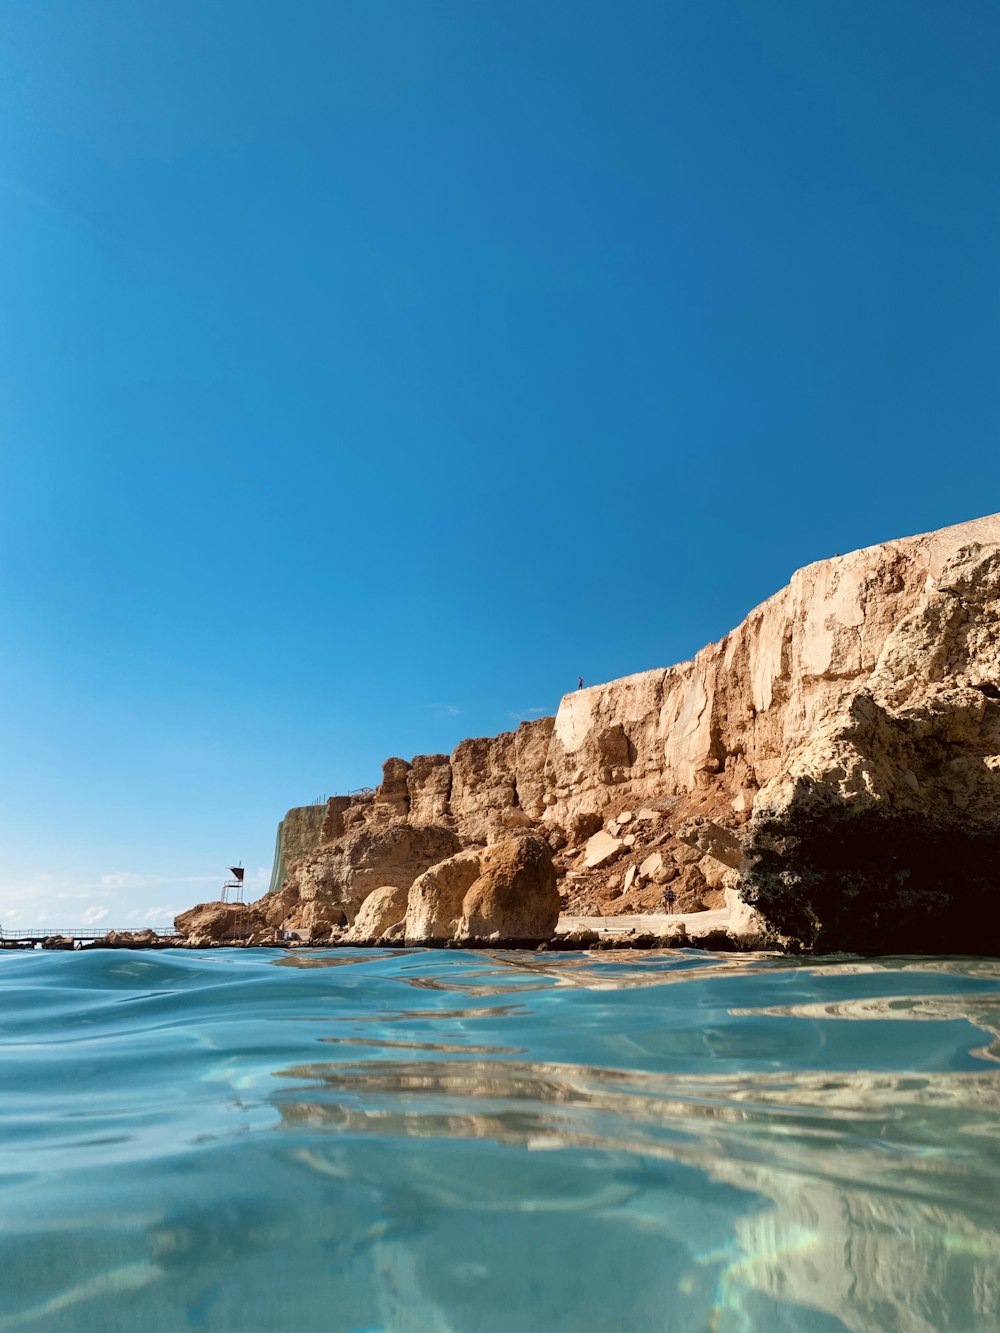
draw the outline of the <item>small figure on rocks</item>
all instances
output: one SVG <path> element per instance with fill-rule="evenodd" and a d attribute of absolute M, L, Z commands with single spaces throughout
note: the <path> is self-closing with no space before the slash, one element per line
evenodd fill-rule
<path fill-rule="evenodd" d="M 662 899 L 664 910 L 667 914 L 672 914 L 674 904 L 676 900 L 676 896 L 672 888 L 668 887 L 663 890 Z"/>
<path fill-rule="evenodd" d="M 577 688 L 581 690 L 584 686 L 584 681 L 582 676 L 578 676 L 578 684 Z"/>

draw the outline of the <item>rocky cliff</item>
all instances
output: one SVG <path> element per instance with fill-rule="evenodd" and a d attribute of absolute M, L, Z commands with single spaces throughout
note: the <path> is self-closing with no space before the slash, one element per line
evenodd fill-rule
<path fill-rule="evenodd" d="M 321 823 L 286 817 L 298 840 L 295 850 L 278 847 L 289 867 L 280 888 L 258 904 L 273 924 L 306 926 L 319 936 L 345 916 L 353 922 L 368 892 L 390 886 L 401 892 L 443 859 L 525 833 L 542 835 L 552 850 L 563 911 L 580 914 L 655 911 L 668 885 L 682 911 L 730 907 L 737 938 L 817 948 L 997 950 L 992 936 L 969 927 L 969 912 L 985 914 L 1000 863 L 1000 520 L 1000 514 L 929 534 L 893 541 L 807 566 L 728 635 L 684 663 L 583 689 L 563 698 L 557 714 L 492 738 L 465 740 L 450 754 L 386 760 L 382 784 L 372 795 L 331 800 Z"/>

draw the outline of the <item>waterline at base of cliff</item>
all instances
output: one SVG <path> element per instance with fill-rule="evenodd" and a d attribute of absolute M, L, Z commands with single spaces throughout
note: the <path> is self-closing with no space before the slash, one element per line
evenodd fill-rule
<path fill-rule="evenodd" d="M 594 954 L 342 949 L 330 952 L 247 950 L 3 954 L 0 958 L 0 1328 L 63 1333 L 176 1333 L 177 1329 L 515 1333 L 566 1329 L 744 1333 L 963 1333 L 997 1326 L 1000 1310 L 997 1135 L 1000 1131 L 1000 963 L 980 958 L 796 959 L 700 952 Z"/>

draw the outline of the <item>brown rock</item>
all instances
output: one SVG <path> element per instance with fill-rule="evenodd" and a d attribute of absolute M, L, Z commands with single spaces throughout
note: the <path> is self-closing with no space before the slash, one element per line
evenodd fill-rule
<path fill-rule="evenodd" d="M 224 903 L 216 901 L 198 905 L 175 917 L 174 925 L 177 933 L 187 938 L 217 942 L 225 940 L 245 940 L 265 925 L 263 914 L 255 904 Z"/>
<path fill-rule="evenodd" d="M 1000 682 L 1000 548 L 969 545 L 945 562 L 923 600 L 891 633 L 867 685 L 827 718 L 758 795 L 747 831 L 747 857 L 740 884 L 742 898 L 761 912 L 773 931 L 816 949 L 861 949 L 868 952 L 997 951 L 996 939 L 968 927 L 992 913 L 1000 848 Z"/>
<path fill-rule="evenodd" d="M 409 889 L 392 886 L 385 886 L 375 890 L 365 898 L 350 929 L 344 936 L 344 943 L 363 943 L 376 941 L 394 926 L 405 921 Z"/>
<path fill-rule="evenodd" d="M 415 880 L 409 891 L 405 916 L 405 936 L 409 943 L 433 944 L 447 942 L 455 938 L 460 924 L 465 896 L 480 875 L 482 852 L 474 849 L 459 853 L 430 868 Z"/>
<path fill-rule="evenodd" d="M 701 816 L 695 816 L 681 825 L 676 834 L 679 841 L 698 852 L 700 857 L 710 856 L 725 867 L 739 869 L 743 859 L 743 846 L 738 837 L 730 830 Z"/>
<path fill-rule="evenodd" d="M 409 813 L 409 793 L 407 780 L 411 765 L 407 761 L 394 757 L 386 760 L 383 765 L 383 780 L 375 794 L 375 812 L 380 819 L 385 817 L 406 819 Z"/>
<path fill-rule="evenodd" d="M 514 733 L 504 733 L 494 738 L 475 738 L 462 741 L 451 756 L 452 777 L 451 810 L 467 839 L 485 842 L 496 830 L 500 813 L 517 808 L 516 785 L 516 747 Z"/>
<path fill-rule="evenodd" d="M 95 941 L 91 947 L 114 948 L 147 948 L 163 944 L 160 936 L 150 928 L 145 928 L 138 931 L 120 931 L 110 930 L 104 937 Z"/>
<path fill-rule="evenodd" d="M 332 796 L 327 799 L 326 812 L 320 830 L 319 843 L 325 843 L 333 841 L 340 837 L 345 831 L 345 814 L 350 807 L 352 802 L 349 796 Z M 302 848 L 301 854 L 313 849 L 309 846 Z"/>
<path fill-rule="evenodd" d="M 650 881 L 656 884 L 665 884 L 677 876 L 677 867 L 660 851 L 655 851 L 643 860 L 639 867 L 639 876 L 645 881 Z"/>
<path fill-rule="evenodd" d="M 736 875 L 735 871 L 726 867 L 723 863 L 710 856 L 705 856 L 697 863 L 697 868 L 703 877 L 709 889 L 718 890 L 724 888 L 730 877 Z"/>
<path fill-rule="evenodd" d="M 540 942 L 552 938 L 559 918 L 560 904 L 550 849 L 542 838 L 532 835 L 512 838 L 495 844 L 482 853 L 480 875 L 466 895 L 458 931 L 459 938 L 483 942 Z"/>
<path fill-rule="evenodd" d="M 575 846 L 585 842 L 602 828 L 602 821 L 600 815 L 592 811 L 574 814 L 569 823 L 568 832 L 570 845 Z"/>
<path fill-rule="evenodd" d="M 425 824 L 439 824 L 450 818 L 450 799 L 452 780 L 452 772 L 449 757 L 443 754 L 415 756 L 411 764 L 406 779 L 409 798 L 409 817 L 411 822 Z"/>
<path fill-rule="evenodd" d="M 623 845 L 619 839 L 604 831 L 598 831 L 589 838 L 586 844 L 583 861 L 583 867 L 587 869 L 596 869 L 611 864 L 621 853 Z"/>
<path fill-rule="evenodd" d="M 549 947 L 554 949 L 575 950 L 583 950 L 593 947 L 598 944 L 600 937 L 597 931 L 582 928 L 556 935 L 550 942 Z"/>
<path fill-rule="evenodd" d="M 364 823 L 350 829 L 337 841 L 317 848 L 293 866 L 281 893 L 265 896 L 258 905 L 266 912 L 268 924 L 287 929 L 329 929 L 337 924 L 345 913 L 350 921 L 370 892 L 387 885 L 406 890 L 422 872 L 459 849 L 459 840 L 453 831 L 436 825 L 414 825 L 400 821 Z"/>

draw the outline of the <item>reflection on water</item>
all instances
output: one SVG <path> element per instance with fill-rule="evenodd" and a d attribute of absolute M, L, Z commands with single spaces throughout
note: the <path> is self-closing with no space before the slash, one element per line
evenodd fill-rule
<path fill-rule="evenodd" d="M 996 1213 L 1000 1123 L 1000 964 L 981 960 L 796 960 L 691 953 L 595 955 L 342 950 L 335 954 L 13 955 L 0 969 L 0 1205 L 0 1331 L 322 1330 L 458 1333 L 533 1329 L 953 1333 L 1000 1328 L 1000 1251 Z"/>

